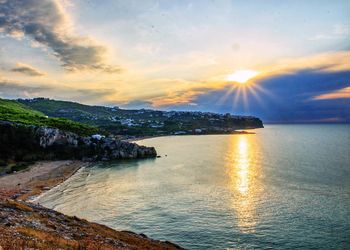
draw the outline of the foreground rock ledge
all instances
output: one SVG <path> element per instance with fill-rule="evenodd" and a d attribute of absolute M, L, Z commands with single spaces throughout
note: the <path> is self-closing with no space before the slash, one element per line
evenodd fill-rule
<path fill-rule="evenodd" d="M 125 231 L 117 231 L 102 225 L 96 223 L 92 223 L 76 217 L 71 217 L 50 209 L 45 208 L 39 205 L 7 199 L 0 199 L 0 249 L 84 249 L 170 249 L 184 249 L 179 246 L 170 242 L 166 241 L 165 242 L 151 239 L 141 233 L 141 235 Z"/>

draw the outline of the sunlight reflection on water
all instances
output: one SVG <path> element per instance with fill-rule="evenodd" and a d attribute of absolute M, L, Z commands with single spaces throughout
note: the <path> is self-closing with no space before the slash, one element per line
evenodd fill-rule
<path fill-rule="evenodd" d="M 40 199 L 40 203 L 70 215 L 74 215 L 107 225 L 119 230 L 129 230 L 139 233 L 144 233 L 150 237 L 163 240 L 169 240 L 190 249 L 233 249 L 274 248 L 283 249 L 310 248 L 329 249 L 335 246 L 345 250 L 350 244 L 349 234 L 350 230 L 350 167 L 349 140 L 350 126 L 296 126 L 268 126 L 254 135 L 232 135 L 164 137 L 140 141 L 142 145 L 155 146 L 162 157 L 152 160 L 103 163 L 99 163 L 76 174 L 68 181 L 50 191 Z"/>
<path fill-rule="evenodd" d="M 232 193 L 232 205 L 235 211 L 237 218 L 237 225 L 242 233 L 255 233 L 256 217 L 256 211 L 254 199 L 257 195 L 258 188 L 256 187 L 255 178 L 259 169 L 258 164 L 253 159 L 258 158 L 258 147 L 254 141 L 256 137 L 249 135 L 238 135 L 238 136 L 230 138 L 230 142 L 227 153 L 231 155 L 230 159 L 226 163 L 227 172 L 231 181 L 228 184 Z"/>

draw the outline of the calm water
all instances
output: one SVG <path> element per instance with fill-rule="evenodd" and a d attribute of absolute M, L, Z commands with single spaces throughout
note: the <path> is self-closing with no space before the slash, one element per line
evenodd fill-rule
<path fill-rule="evenodd" d="M 350 125 L 272 125 L 256 131 L 256 135 L 229 135 L 191 136 L 166 137 L 143 140 L 139 144 L 155 146 L 162 157 L 154 160 L 131 161 L 120 163 L 98 164 L 90 168 L 83 169 L 66 182 L 49 192 L 40 199 L 40 203 L 70 215 L 74 215 L 107 225 L 116 229 L 136 231 L 157 239 L 170 240 L 190 249 L 293 249 L 297 248 L 310 249 L 350 249 Z"/>

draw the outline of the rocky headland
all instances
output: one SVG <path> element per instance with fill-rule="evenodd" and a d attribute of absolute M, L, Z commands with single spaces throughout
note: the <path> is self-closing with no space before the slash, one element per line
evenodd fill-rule
<path fill-rule="evenodd" d="M 65 131 L 55 128 L 51 128 L 39 126 L 17 124 L 12 122 L 0 121 L 0 155 L 1 160 L 6 162 L 11 161 L 22 161 L 27 162 L 41 160 L 62 160 L 73 159 L 87 161 L 96 161 L 100 160 L 105 161 L 122 159 L 145 158 L 152 158 L 157 156 L 156 148 L 137 145 L 137 144 L 99 135 L 85 136 L 80 136 L 74 133 Z"/>

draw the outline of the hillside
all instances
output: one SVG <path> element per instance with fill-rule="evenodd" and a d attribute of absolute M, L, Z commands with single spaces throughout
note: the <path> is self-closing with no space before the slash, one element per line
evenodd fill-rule
<path fill-rule="evenodd" d="M 39 111 L 34 110 L 23 103 L 20 103 L 14 100 L 8 100 L 0 99 L 0 120 L 4 121 L 8 121 L 22 124 L 39 126 L 43 126 L 55 128 L 58 128 L 62 130 L 69 131 L 76 133 L 80 135 L 90 135 L 96 133 L 98 129 L 89 125 L 83 124 L 63 118 L 55 118 L 49 117 L 45 114 Z"/>
<path fill-rule="evenodd" d="M 116 107 L 93 106 L 65 101 L 58 101 L 45 98 L 36 98 L 34 99 L 20 99 L 19 102 L 26 105 L 51 117 L 65 118 L 86 124 L 96 126 L 113 134 L 137 136 L 181 134 L 208 134 L 231 133 L 239 129 L 246 129 L 259 128 L 263 127 L 263 123 L 259 118 L 248 116 L 236 116 L 229 114 L 219 114 L 207 112 L 162 111 L 149 109 L 133 110 L 123 109 Z"/>
<path fill-rule="evenodd" d="M 153 240 L 144 235 L 140 235 L 132 232 L 122 231 L 117 231 L 102 225 L 74 217 L 67 216 L 58 212 L 43 207 L 39 205 L 8 199 L 4 200 L 0 199 L 0 249 L 92 249 L 155 249 L 174 250 L 183 248 L 170 242 Z"/>

